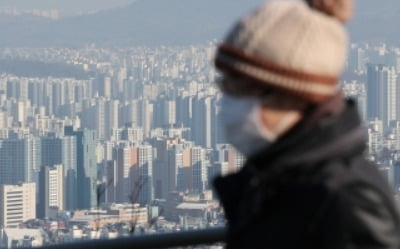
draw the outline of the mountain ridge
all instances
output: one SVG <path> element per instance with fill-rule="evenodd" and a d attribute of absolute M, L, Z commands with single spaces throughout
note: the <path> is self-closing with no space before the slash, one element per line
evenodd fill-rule
<path fill-rule="evenodd" d="M 138 0 L 130 5 L 100 12 L 92 15 L 76 16 L 55 21 L 30 17 L 21 17 L 16 18 L 0 16 L 0 29 L 3 33 L 0 45 L 4 47 L 33 46 L 73 47 L 93 43 L 105 46 L 118 46 L 141 45 L 151 46 L 166 45 L 185 45 L 203 43 L 210 40 L 222 38 L 237 19 L 264 1 L 260 0 L 246 0 L 246 4 L 241 0 Z M 362 4 L 359 4 L 354 20 L 348 24 L 353 41 L 384 41 L 397 44 L 400 39 L 400 35 L 397 31 L 395 25 L 400 19 L 400 1 L 390 0 L 381 1 L 371 0 L 363 0 Z"/>

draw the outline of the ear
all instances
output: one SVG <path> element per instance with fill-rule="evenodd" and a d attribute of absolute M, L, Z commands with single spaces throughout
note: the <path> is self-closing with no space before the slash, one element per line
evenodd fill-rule
<path fill-rule="evenodd" d="M 351 19 L 353 15 L 354 1 L 355 0 L 319 0 L 317 1 L 321 1 L 323 6 L 322 7 L 327 14 L 336 17 L 340 22 L 345 22 Z"/>
<path fill-rule="evenodd" d="M 337 0 L 313 0 L 313 7 L 318 10 L 329 15 L 333 16 L 335 11 L 335 5 Z"/>

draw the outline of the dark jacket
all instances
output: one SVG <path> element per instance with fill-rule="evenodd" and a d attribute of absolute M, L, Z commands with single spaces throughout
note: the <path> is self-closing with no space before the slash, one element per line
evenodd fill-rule
<path fill-rule="evenodd" d="M 331 249 L 352 248 L 376 249 L 381 248 L 400 248 L 400 220 L 391 190 L 375 165 L 364 159 L 365 143 L 365 135 L 355 105 L 352 101 L 348 101 L 336 115 L 323 115 L 316 119 L 312 117 L 319 111 L 314 110 L 289 133 L 270 147 L 248 160 L 240 172 L 224 177 L 217 178 L 214 183 L 224 209 L 229 225 L 228 248 L 298 249 L 305 248 Z M 310 119 L 315 119 L 312 125 L 310 129 Z"/>

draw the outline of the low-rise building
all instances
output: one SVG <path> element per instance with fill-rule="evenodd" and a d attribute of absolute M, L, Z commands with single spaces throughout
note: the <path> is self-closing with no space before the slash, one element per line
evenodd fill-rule
<path fill-rule="evenodd" d="M 40 247 L 44 245 L 44 233 L 42 229 L 29 229 L 9 228 L 5 228 L 7 229 L 2 229 L 1 233 L 0 242 L 1 248 L 17 248 L 21 247 L 23 248 Z"/>
<path fill-rule="evenodd" d="M 36 219 L 36 187 L 35 183 L 25 183 L 17 185 L 0 185 L 0 226 L 7 228 L 15 228 L 22 223 L 31 219 Z"/>

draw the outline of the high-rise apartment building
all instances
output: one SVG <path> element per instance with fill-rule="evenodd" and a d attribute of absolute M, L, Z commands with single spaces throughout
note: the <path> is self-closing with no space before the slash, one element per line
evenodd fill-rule
<path fill-rule="evenodd" d="M 54 136 L 49 135 L 51 136 L 41 137 L 41 142 L 42 152 L 41 150 L 42 157 L 42 161 L 41 165 L 44 166 L 50 166 L 58 164 L 62 164 L 62 139 Z"/>
<path fill-rule="evenodd" d="M 124 140 L 134 142 L 138 142 L 138 143 L 143 141 L 143 129 L 134 125 L 129 125 L 131 126 L 126 126 L 122 129 L 121 134 L 121 139 Z"/>
<path fill-rule="evenodd" d="M 177 191 L 178 189 L 178 176 L 180 170 L 184 167 L 184 162 L 188 166 L 190 159 L 190 148 L 193 144 L 178 137 L 173 139 L 169 138 L 158 138 L 153 141 L 153 145 L 156 150 L 156 154 L 153 171 L 154 173 L 154 193 L 156 198 L 167 199 L 170 192 Z M 182 172 L 180 172 L 182 175 L 186 175 Z M 185 179 L 180 179 L 185 182 Z"/>
<path fill-rule="evenodd" d="M 97 171 L 96 148 L 98 141 L 96 132 L 92 130 L 86 129 L 78 130 L 74 130 L 73 127 L 69 126 L 65 128 L 65 135 L 68 136 L 76 137 L 77 147 L 76 145 L 77 153 L 77 186 L 79 186 L 79 190 L 76 195 L 77 201 L 76 205 L 78 209 L 88 209 L 96 206 L 96 189 Z"/>
<path fill-rule="evenodd" d="M 0 111 L 0 129 L 4 129 L 8 128 L 8 117 L 6 112 Z"/>
<path fill-rule="evenodd" d="M 129 142 L 122 142 L 115 148 L 114 152 L 114 156 L 116 163 L 116 174 L 114 179 L 116 187 L 115 198 L 114 202 L 121 203 L 126 202 L 130 202 L 130 195 L 134 192 L 133 187 L 134 186 L 133 181 L 134 167 L 137 166 L 138 154 L 137 156 L 138 151 L 136 147 L 131 146 Z"/>
<path fill-rule="evenodd" d="M 168 98 L 164 96 L 162 97 L 156 101 L 154 111 L 154 127 L 163 127 L 165 128 L 174 126 L 176 123 L 176 101 L 173 99 Z"/>
<path fill-rule="evenodd" d="M 153 150 L 152 146 L 148 145 L 142 145 L 138 147 L 137 160 L 137 166 L 133 174 L 133 181 L 134 187 L 132 188 L 135 192 L 135 188 L 138 191 L 137 200 L 140 204 L 148 204 L 154 199 L 153 178 Z"/>
<path fill-rule="evenodd" d="M 106 103 L 106 110 L 105 114 L 106 114 L 104 122 L 105 122 L 105 136 L 108 140 L 110 138 L 112 133 L 112 129 L 116 129 L 119 128 L 119 101 L 117 100 L 111 100 Z"/>
<path fill-rule="evenodd" d="M 16 227 L 20 224 L 28 220 L 36 218 L 36 187 L 35 183 L 25 183 L 17 185 L 0 185 L 0 226 L 9 228 Z"/>
<path fill-rule="evenodd" d="M 121 105 L 120 108 L 119 122 L 121 126 L 133 124 L 137 126 L 139 126 L 139 101 L 137 100 L 129 100 L 125 105 Z"/>
<path fill-rule="evenodd" d="M 182 96 L 178 96 L 176 100 L 176 125 L 179 127 L 191 127 L 192 123 L 193 111 L 192 107 L 193 105 L 194 97 L 190 96 L 186 96 L 186 94 L 182 94 Z"/>
<path fill-rule="evenodd" d="M 99 92 L 100 96 L 102 96 L 108 99 L 111 98 L 111 92 L 112 86 L 111 77 L 107 75 L 107 76 L 102 77 L 100 81 Z"/>
<path fill-rule="evenodd" d="M 4 140 L 0 140 L 0 184 L 17 184 L 21 182 L 37 182 L 37 178 L 39 169 L 40 169 L 41 155 L 40 151 L 41 149 L 39 140 L 35 138 L 12 138 Z"/>
<path fill-rule="evenodd" d="M 200 147 L 194 147 L 191 149 L 192 179 L 192 191 L 197 193 L 201 193 L 206 189 L 208 182 L 208 162 L 206 158 L 206 151 L 204 148 Z"/>
<path fill-rule="evenodd" d="M 64 165 L 55 165 L 53 166 L 46 166 L 41 168 L 39 179 L 39 190 L 38 217 L 43 218 L 49 217 L 51 207 L 52 209 L 59 210 L 64 210 L 65 206 L 65 194 L 64 187 L 66 186 L 64 182 Z"/>
<path fill-rule="evenodd" d="M 143 128 L 143 132 L 144 138 L 146 138 L 150 137 L 150 132 L 152 128 L 153 120 L 154 107 L 152 103 L 149 100 L 145 99 L 140 99 L 138 102 L 137 121 L 139 126 Z"/>
<path fill-rule="evenodd" d="M 221 99 L 221 95 L 217 96 L 217 97 L 213 98 L 212 103 L 213 108 L 212 111 L 212 139 L 213 149 L 214 147 L 215 149 L 218 144 L 223 144 L 227 143 L 226 136 L 225 132 L 222 118 L 220 112 L 221 114 L 221 108 L 220 103 Z"/>
<path fill-rule="evenodd" d="M 391 121 L 400 119 L 400 87 L 398 83 L 398 78 L 394 67 L 389 67 L 385 65 L 368 64 L 367 90 L 367 118 L 371 120 L 377 118 L 382 120 L 385 131 L 387 129 Z"/>
<path fill-rule="evenodd" d="M 59 165 L 59 164 L 63 165 L 64 186 L 63 188 L 65 192 L 64 194 L 65 198 L 65 209 L 69 210 L 73 210 L 76 208 L 77 170 L 77 141 L 75 136 L 55 137 L 57 136 L 49 136 L 41 138 L 41 148 L 42 160 L 41 167 Z"/>
<path fill-rule="evenodd" d="M 359 73 L 365 73 L 366 71 L 368 61 L 368 57 L 365 50 L 362 48 L 358 48 L 356 51 L 356 68 Z"/>
<path fill-rule="evenodd" d="M 192 128 L 192 137 L 196 144 L 197 145 L 202 146 L 207 148 L 211 148 L 212 144 L 212 135 L 211 131 L 213 122 L 213 110 L 214 106 L 212 106 L 212 97 L 208 96 L 203 96 L 200 93 L 193 103 L 193 116 L 191 130 Z"/>

